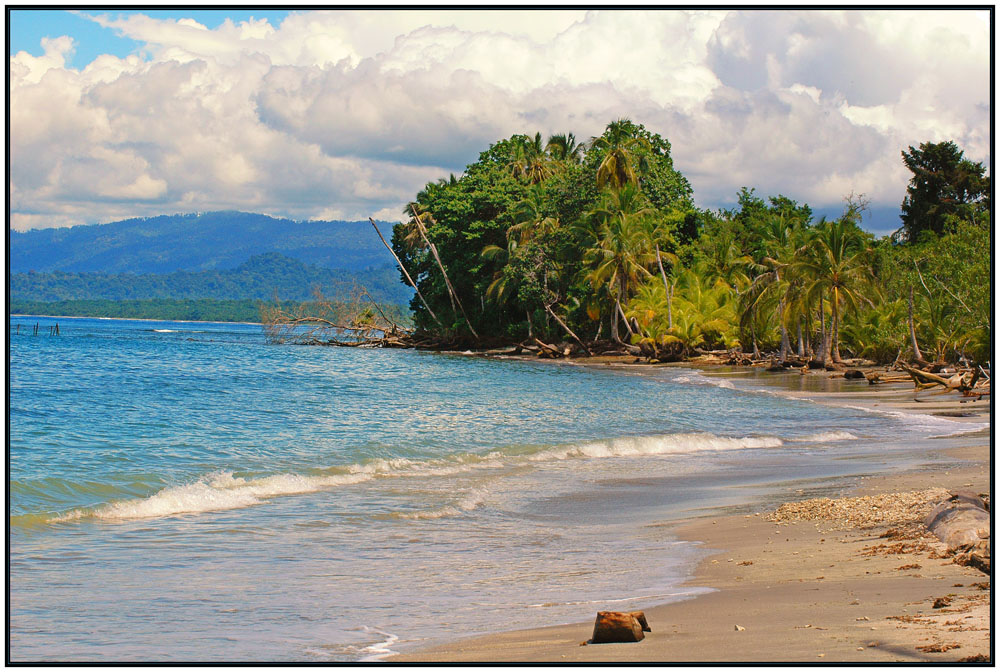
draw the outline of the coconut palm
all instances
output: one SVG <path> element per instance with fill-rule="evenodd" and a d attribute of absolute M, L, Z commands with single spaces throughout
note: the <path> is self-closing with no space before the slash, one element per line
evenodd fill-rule
<path fill-rule="evenodd" d="M 890 361 L 899 354 L 905 345 L 904 326 L 907 316 L 907 303 L 902 298 L 891 301 L 884 301 L 870 307 L 866 307 L 854 315 L 852 319 L 845 319 L 839 332 L 845 345 L 858 357 L 864 357 L 882 361 Z"/>
<path fill-rule="evenodd" d="M 842 311 L 855 309 L 863 303 L 872 304 L 870 297 L 877 295 L 871 263 L 871 250 L 866 244 L 862 233 L 850 218 L 844 217 L 837 220 L 822 223 L 816 227 L 810 241 L 798 250 L 797 259 L 788 269 L 804 282 L 806 294 L 812 299 L 828 296 L 831 315 L 830 338 L 825 340 L 823 362 L 840 363 L 839 332 Z"/>
<path fill-rule="evenodd" d="M 533 138 L 526 136 L 516 136 L 511 157 L 508 163 L 508 168 L 513 176 L 533 184 L 538 184 L 554 173 L 554 166 L 544 150 L 541 133 L 536 133 Z"/>
<path fill-rule="evenodd" d="M 587 277 L 596 293 L 607 287 L 609 297 L 614 303 L 612 310 L 612 339 L 621 342 L 618 330 L 618 318 L 633 289 L 643 280 L 651 276 L 647 269 L 655 262 L 655 255 L 649 250 L 649 241 L 643 220 L 651 212 L 641 192 L 634 184 L 627 184 L 620 190 L 605 192 L 597 207 L 589 213 L 586 218 L 590 226 L 586 231 L 591 239 L 590 247 L 584 252 L 584 262 L 593 268 Z"/>
<path fill-rule="evenodd" d="M 539 236 L 543 236 L 553 232 L 561 226 L 558 217 L 546 214 L 548 209 L 543 188 L 538 184 L 530 186 L 525 197 L 513 207 L 514 224 L 507 231 L 508 240 L 513 238 L 517 245 L 522 245 Z"/>
<path fill-rule="evenodd" d="M 644 284 L 630 304 L 629 316 L 635 318 L 647 334 L 646 340 L 660 348 L 676 344 L 680 346 L 684 355 L 711 340 L 731 348 L 736 342 L 736 333 L 734 327 L 736 317 L 733 291 L 722 280 L 709 278 L 701 269 L 685 269 L 677 278 L 676 312 L 672 325 L 668 326 L 663 311 L 667 301 L 667 293 L 661 283 L 652 280 Z"/>
<path fill-rule="evenodd" d="M 584 144 L 578 144 L 573 133 L 567 133 L 565 134 L 555 134 L 550 137 L 545 147 L 546 154 L 555 161 L 563 162 L 573 164 L 581 163 L 584 149 Z"/>
<path fill-rule="evenodd" d="M 590 150 L 605 153 L 597 171 L 597 184 L 600 189 L 609 186 L 614 189 L 621 189 L 627 184 L 638 185 L 639 173 L 643 169 L 646 153 L 652 151 L 649 141 L 645 138 L 632 135 L 628 129 L 634 125 L 627 119 L 620 119 L 609 124 L 603 135 L 591 139 Z"/>
<path fill-rule="evenodd" d="M 793 318 L 799 323 L 795 300 L 800 284 L 794 275 L 786 272 L 793 262 L 804 231 L 803 223 L 796 218 L 789 218 L 784 214 L 770 216 L 761 228 L 765 256 L 759 264 L 753 264 L 758 273 L 742 295 L 742 308 L 741 321 L 746 327 L 760 310 L 773 310 L 780 334 L 780 361 L 786 361 L 791 349 L 787 324 Z M 801 345 L 801 323 L 799 332 Z"/>

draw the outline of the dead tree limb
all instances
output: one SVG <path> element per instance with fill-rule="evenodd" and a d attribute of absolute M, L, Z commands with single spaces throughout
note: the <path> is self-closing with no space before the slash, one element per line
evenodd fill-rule
<path fill-rule="evenodd" d="M 592 355 L 592 353 L 584 343 L 555 313 L 549 305 L 544 305 L 545 309 L 566 332 L 579 344 L 588 355 Z"/>
<path fill-rule="evenodd" d="M 449 278 L 438 253 L 436 246 L 430 241 L 425 228 L 417 211 L 414 203 L 411 203 L 411 209 L 414 215 L 415 222 L 422 238 L 431 251 L 441 271 L 446 284 L 452 304 L 454 310 L 456 302 L 462 314 L 470 331 L 477 340 L 481 339 L 473 327 L 459 298 Z"/>
<path fill-rule="evenodd" d="M 445 329 L 444 325 L 437 317 L 423 296 L 418 287 L 409 274 L 402 262 L 386 241 L 379 230 L 373 219 L 369 216 L 369 220 L 382 242 L 392 255 L 396 261 L 410 285 L 414 288 L 418 296 L 430 315 L 438 324 L 443 329 Z"/>

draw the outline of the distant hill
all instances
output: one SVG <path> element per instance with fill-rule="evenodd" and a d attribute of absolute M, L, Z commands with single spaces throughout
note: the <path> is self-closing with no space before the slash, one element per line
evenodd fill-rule
<path fill-rule="evenodd" d="M 413 295 L 413 290 L 400 283 L 398 271 L 392 265 L 361 271 L 347 271 L 310 265 L 276 252 L 253 256 L 235 268 L 192 271 L 177 271 L 163 274 L 38 272 L 9 274 L 11 301 L 42 302 L 92 300 L 128 301 L 154 299 L 270 300 L 277 294 L 281 300 L 305 301 L 312 298 L 313 288 L 319 288 L 328 299 L 348 299 L 356 283 L 363 285 L 377 302 L 407 305 Z"/>
<path fill-rule="evenodd" d="M 299 222 L 243 212 L 217 212 L 130 219 L 112 223 L 9 233 L 10 273 L 51 271 L 151 274 L 235 268 L 253 256 L 273 252 L 316 266 L 357 271 L 391 266 L 393 261 L 368 222 L 324 221 Z M 391 234 L 391 225 L 379 226 L 387 237 Z"/>

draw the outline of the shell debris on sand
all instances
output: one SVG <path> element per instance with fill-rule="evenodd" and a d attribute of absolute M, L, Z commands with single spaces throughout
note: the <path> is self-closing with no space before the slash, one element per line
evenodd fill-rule
<path fill-rule="evenodd" d="M 941 488 L 931 488 L 925 490 L 833 499 L 825 497 L 785 503 L 766 516 L 766 520 L 778 523 L 812 520 L 825 520 L 833 523 L 830 530 L 874 527 L 882 525 L 901 524 L 918 520 L 933 508 L 935 504 L 948 496 L 948 490 Z"/>

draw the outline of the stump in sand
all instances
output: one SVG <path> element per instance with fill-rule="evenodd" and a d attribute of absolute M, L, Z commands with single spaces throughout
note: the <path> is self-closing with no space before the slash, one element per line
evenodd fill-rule
<path fill-rule="evenodd" d="M 643 627 L 638 618 L 632 613 L 602 611 L 597 614 L 591 643 L 613 643 L 638 642 L 644 638 Z M 644 613 L 641 620 L 645 621 Z"/>

